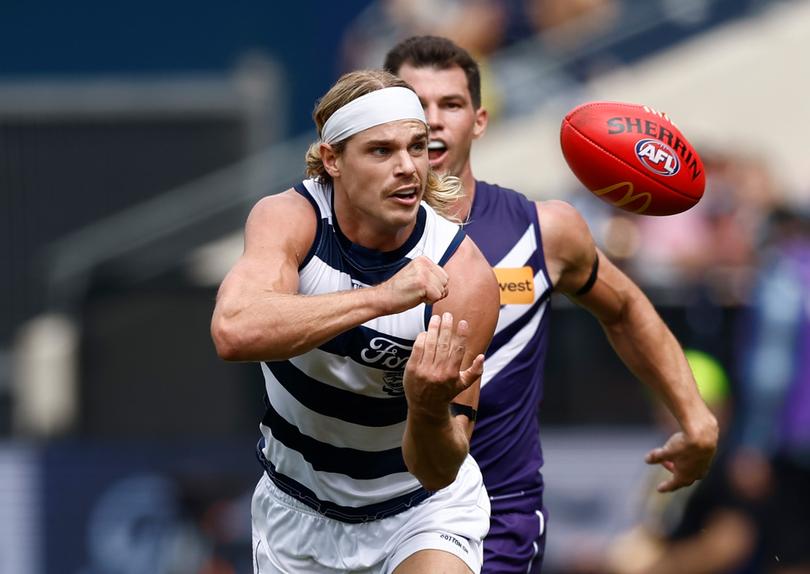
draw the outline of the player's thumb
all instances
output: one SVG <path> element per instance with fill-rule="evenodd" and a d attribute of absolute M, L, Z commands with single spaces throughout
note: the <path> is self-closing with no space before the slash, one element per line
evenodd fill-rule
<path fill-rule="evenodd" d="M 484 354 L 479 354 L 468 368 L 459 372 L 459 379 L 464 389 L 469 387 L 482 376 L 484 368 Z"/>
<path fill-rule="evenodd" d="M 669 459 L 670 454 L 666 446 L 652 449 L 646 454 L 645 459 L 646 464 L 655 464 L 662 463 Z"/>

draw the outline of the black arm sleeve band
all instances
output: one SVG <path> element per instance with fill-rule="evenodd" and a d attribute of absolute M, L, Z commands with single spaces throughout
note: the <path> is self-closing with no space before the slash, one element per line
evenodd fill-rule
<path fill-rule="evenodd" d="M 577 296 L 581 296 L 587 294 L 591 290 L 595 283 L 597 278 L 599 265 L 599 256 L 597 252 L 590 274 L 586 282 L 575 294 Z"/>
<path fill-rule="evenodd" d="M 456 403 L 450 403 L 450 407 L 451 413 L 454 416 L 465 415 L 471 422 L 475 422 L 477 418 L 477 410 L 467 405 Z"/>

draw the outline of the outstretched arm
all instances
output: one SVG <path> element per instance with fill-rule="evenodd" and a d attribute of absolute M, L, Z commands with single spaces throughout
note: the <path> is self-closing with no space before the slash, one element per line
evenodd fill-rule
<path fill-rule="evenodd" d="M 604 571 L 614 574 L 680 574 L 686 572 L 693 574 L 706 574 L 737 571 L 750 557 L 756 546 L 757 526 L 751 517 L 740 509 L 729 507 L 719 507 L 709 513 L 702 528 L 692 535 L 674 540 L 663 539 L 659 533 L 642 524 L 619 536 L 612 544 L 605 558 L 601 562 L 605 567 Z"/>
<path fill-rule="evenodd" d="M 635 376 L 653 389 L 664 402 L 681 427 L 663 446 L 648 453 L 646 459 L 649 464 L 661 464 L 672 473 L 672 477 L 658 486 L 659 491 L 671 491 L 690 484 L 705 475 L 715 452 L 718 435 L 717 422 L 699 395 L 693 376 L 680 345 L 647 298 L 637 286 L 596 248 L 586 223 L 574 208 L 564 202 L 550 201 L 538 204 L 538 208 L 547 263 L 555 288 L 592 313 L 599 321 L 618 355 Z M 588 282 L 596 256 L 599 260 L 598 273 L 590 290 L 584 294 L 576 294 Z"/>
<path fill-rule="evenodd" d="M 299 278 L 298 269 L 314 240 L 316 228 L 315 215 L 308 201 L 291 190 L 279 195 L 262 199 L 253 209 L 246 224 L 244 254 L 224 279 L 219 291 L 211 325 L 211 332 L 219 355 L 226 360 L 245 361 L 286 359 L 312 349 L 342 332 L 376 317 L 402 311 L 425 301 L 431 303 L 445 297 L 447 278 L 443 270 L 424 258 L 417 258 L 388 281 L 376 287 L 316 295 L 302 295 L 298 293 Z"/>

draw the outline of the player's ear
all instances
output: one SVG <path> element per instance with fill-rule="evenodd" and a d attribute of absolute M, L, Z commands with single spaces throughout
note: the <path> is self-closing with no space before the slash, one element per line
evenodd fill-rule
<path fill-rule="evenodd" d="M 330 144 L 321 143 L 319 149 L 322 162 L 326 171 L 332 178 L 339 177 L 340 173 L 340 169 L 338 165 L 338 155 Z"/>
<path fill-rule="evenodd" d="M 475 113 L 475 120 L 473 128 L 473 135 L 474 139 L 480 138 L 484 133 L 486 129 L 488 122 L 488 113 L 486 109 L 480 106 Z"/>

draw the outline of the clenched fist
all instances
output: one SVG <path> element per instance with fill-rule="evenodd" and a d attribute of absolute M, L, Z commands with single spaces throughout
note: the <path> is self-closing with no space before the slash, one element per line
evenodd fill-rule
<path fill-rule="evenodd" d="M 392 277 L 376 287 L 384 298 L 390 314 L 398 313 L 414 307 L 422 303 L 433 304 L 447 296 L 448 292 L 448 275 L 443 268 L 433 262 L 425 256 L 420 256 L 414 259 Z"/>

